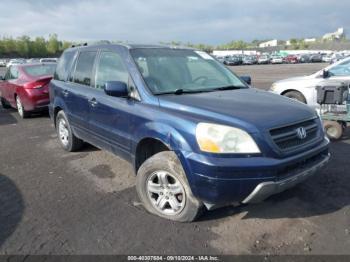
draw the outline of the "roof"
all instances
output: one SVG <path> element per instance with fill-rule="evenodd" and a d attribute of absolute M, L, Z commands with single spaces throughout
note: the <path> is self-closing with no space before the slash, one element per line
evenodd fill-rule
<path fill-rule="evenodd" d="M 38 63 L 30 63 L 18 64 L 15 66 L 26 67 L 33 66 L 48 65 L 57 65 L 57 63 L 53 62 L 45 62 L 41 63 L 37 62 Z"/>
<path fill-rule="evenodd" d="M 108 47 L 119 46 L 124 47 L 128 49 L 133 49 L 150 48 L 162 48 L 177 49 L 181 49 L 194 50 L 193 48 L 181 46 L 175 46 L 156 44 L 131 44 L 115 43 L 111 43 L 93 44 L 89 45 L 85 43 L 86 44 L 73 46 L 69 49 L 83 48 L 96 47 Z"/>

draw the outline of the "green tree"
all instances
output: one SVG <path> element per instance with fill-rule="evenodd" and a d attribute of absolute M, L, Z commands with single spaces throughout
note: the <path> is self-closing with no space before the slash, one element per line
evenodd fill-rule
<path fill-rule="evenodd" d="M 22 57 L 30 57 L 32 54 L 32 47 L 30 37 L 26 36 L 22 36 L 22 37 L 17 38 L 16 44 L 15 49 L 16 47 L 16 53 Z"/>
<path fill-rule="evenodd" d="M 49 36 L 49 39 L 47 43 L 47 50 L 50 55 L 55 55 L 59 52 L 60 48 L 60 45 L 58 39 L 57 34 L 53 34 Z"/>
<path fill-rule="evenodd" d="M 41 37 L 36 37 L 33 43 L 33 56 L 36 57 L 44 57 L 48 55 L 47 47 L 46 46 L 46 42 L 45 38 Z"/>

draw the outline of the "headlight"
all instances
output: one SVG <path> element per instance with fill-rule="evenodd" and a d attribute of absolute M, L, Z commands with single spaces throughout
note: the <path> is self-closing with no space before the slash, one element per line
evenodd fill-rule
<path fill-rule="evenodd" d="M 274 82 L 270 88 L 270 91 L 276 91 L 274 90 L 278 87 L 277 86 Z"/>
<path fill-rule="evenodd" d="M 248 133 L 243 130 L 237 128 L 226 126 L 214 124 L 204 123 L 198 123 L 196 130 L 196 139 L 201 151 L 213 153 L 244 153 L 248 154 L 257 153 L 261 153 L 257 145 L 253 139 Z"/>

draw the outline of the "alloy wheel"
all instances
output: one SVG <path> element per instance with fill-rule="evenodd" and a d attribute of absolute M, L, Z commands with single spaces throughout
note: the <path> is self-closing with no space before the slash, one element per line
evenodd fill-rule
<path fill-rule="evenodd" d="M 58 132 L 59 138 L 62 143 L 64 146 L 68 146 L 69 142 L 69 132 L 67 124 L 65 120 L 66 119 L 61 118 L 59 121 L 58 128 Z"/>
<path fill-rule="evenodd" d="M 16 98 L 16 103 L 18 112 L 21 117 L 25 116 L 24 115 L 24 111 L 23 106 L 19 97 L 18 95 Z"/>
<path fill-rule="evenodd" d="M 185 206 L 186 200 L 186 196 L 184 188 L 180 181 L 173 175 L 166 171 L 157 171 L 152 173 L 146 182 L 146 188 L 149 199 L 155 209 L 159 212 L 165 215 L 175 215 L 181 212 Z"/>

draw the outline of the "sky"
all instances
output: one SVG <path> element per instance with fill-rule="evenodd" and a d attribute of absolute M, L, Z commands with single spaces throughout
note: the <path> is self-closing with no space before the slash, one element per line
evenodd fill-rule
<path fill-rule="evenodd" d="M 340 27 L 348 28 L 350 24 L 350 1 L 344 0 L 244 0 L 149 0 L 1 0 L 0 27 L 0 36 L 8 36 L 17 37 L 23 35 L 27 35 L 31 37 L 42 36 L 48 37 L 51 33 L 56 33 L 61 40 L 78 41 L 93 41 L 97 40 L 126 41 L 134 43 L 154 43 L 175 41 L 211 44 L 220 44 L 235 40 L 251 41 L 255 39 L 276 39 L 287 40 L 291 38 L 314 37 L 319 37 Z"/>

